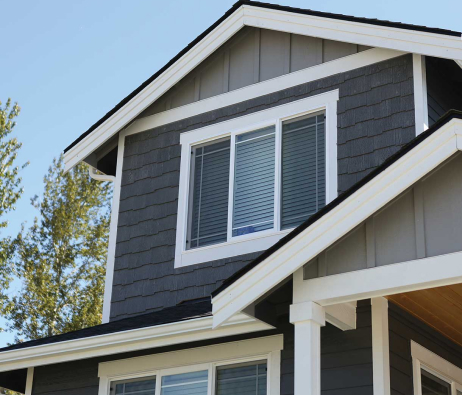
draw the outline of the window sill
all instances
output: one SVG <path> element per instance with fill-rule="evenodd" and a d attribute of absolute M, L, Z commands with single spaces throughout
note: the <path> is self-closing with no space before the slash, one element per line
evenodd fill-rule
<path fill-rule="evenodd" d="M 175 268 L 183 267 L 196 264 L 208 262 L 231 257 L 257 252 L 263 251 L 269 248 L 294 229 L 287 229 L 282 231 L 269 231 L 241 236 L 235 238 L 231 241 L 193 249 L 184 251 L 177 251 L 175 258 Z"/>

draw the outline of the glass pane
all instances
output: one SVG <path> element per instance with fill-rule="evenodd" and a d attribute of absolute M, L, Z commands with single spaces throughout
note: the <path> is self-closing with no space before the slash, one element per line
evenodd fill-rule
<path fill-rule="evenodd" d="M 273 228 L 274 222 L 275 153 L 275 126 L 236 136 L 235 170 L 234 187 L 233 236 L 244 235 Z"/>
<path fill-rule="evenodd" d="M 422 391 L 422 395 L 451 395 L 451 387 L 448 382 L 444 381 L 428 372 L 422 369 L 421 374 Z"/>
<path fill-rule="evenodd" d="M 162 379 L 161 395 L 207 395 L 208 379 L 208 372 L 206 369 L 205 371 L 193 372 L 175 375 L 163 376 Z"/>
<path fill-rule="evenodd" d="M 111 386 L 111 394 L 124 395 L 130 395 L 134 394 L 141 395 L 155 395 L 156 379 L 154 378 L 143 378 L 141 379 L 128 380 L 126 381 L 113 383 Z"/>
<path fill-rule="evenodd" d="M 317 115 L 293 119 L 282 124 L 282 179 L 281 202 L 281 228 L 285 229 L 298 226 L 325 205 L 325 186 L 326 182 L 325 171 L 325 149 L 325 124 L 324 113 Z"/>
<path fill-rule="evenodd" d="M 217 384 L 216 395 L 266 395 L 267 389 L 267 367 L 266 363 L 260 363 L 258 364 L 249 364 L 231 367 L 225 366 L 217 369 Z"/>
<path fill-rule="evenodd" d="M 229 187 L 230 147 L 230 140 L 228 139 L 201 147 L 193 148 L 192 163 L 191 162 L 190 214 L 189 218 L 187 248 L 194 248 L 223 242 L 227 240 L 228 205 Z"/>

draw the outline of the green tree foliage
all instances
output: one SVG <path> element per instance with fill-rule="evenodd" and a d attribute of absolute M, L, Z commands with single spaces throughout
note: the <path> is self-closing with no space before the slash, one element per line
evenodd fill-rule
<path fill-rule="evenodd" d="M 15 241 L 15 256 L 14 261 L 15 273 L 22 283 L 21 289 L 10 299 L 7 316 L 9 329 L 16 332 L 16 341 L 41 338 L 96 325 L 101 322 L 105 269 L 109 230 L 111 187 L 109 183 L 93 181 L 89 176 L 87 167 L 82 164 L 65 174 L 62 157 L 54 160 L 43 180 L 45 184 L 43 198 L 34 197 L 30 202 L 40 212 L 30 229 L 23 229 Z"/>
<path fill-rule="evenodd" d="M 5 216 L 10 212 L 15 209 L 15 205 L 23 193 L 22 180 L 19 175 L 20 167 L 16 165 L 17 157 L 22 144 L 12 134 L 16 124 L 15 120 L 18 116 L 20 112 L 20 108 L 17 103 L 13 104 L 9 98 L 5 105 L 0 101 L 0 232 L 6 228 L 8 223 Z M 5 307 L 6 299 L 5 293 L 11 281 L 12 269 L 9 263 L 9 259 L 12 253 L 11 237 L 0 238 L 0 312 Z M 22 167 L 27 166 L 26 162 Z"/>

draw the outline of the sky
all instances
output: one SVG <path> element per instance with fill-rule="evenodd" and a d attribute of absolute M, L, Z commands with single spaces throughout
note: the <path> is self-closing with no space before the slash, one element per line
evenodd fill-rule
<path fill-rule="evenodd" d="M 18 102 L 22 109 L 14 133 L 23 144 L 18 161 L 18 165 L 30 160 L 30 165 L 22 173 L 25 192 L 14 213 L 8 216 L 9 226 L 6 233 L 15 235 L 23 222 L 31 224 L 36 212 L 29 202 L 32 196 L 41 194 L 43 190 L 43 178 L 53 158 L 59 156 L 64 149 L 122 99 L 165 64 L 198 35 L 224 14 L 236 0 L 85 0 L 73 1 L 51 0 L 20 0 L 12 1 L 0 0 L 1 19 L 0 30 L 3 45 L 0 50 L 0 101 L 5 102 L 8 97 Z M 268 2 L 316 10 L 417 24 L 462 31 L 462 2 L 458 0 L 390 0 L 384 1 L 346 0 L 265 0 Z M 0 333 L 0 347 L 13 340 L 12 334 Z"/>

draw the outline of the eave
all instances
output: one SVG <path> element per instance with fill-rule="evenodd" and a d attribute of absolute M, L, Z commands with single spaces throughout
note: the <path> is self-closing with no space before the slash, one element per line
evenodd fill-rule
<path fill-rule="evenodd" d="M 257 320 L 244 314 L 241 314 L 230 320 L 229 324 L 218 330 L 212 330 L 212 317 L 205 317 L 151 327 L 131 330 L 79 339 L 59 342 L 32 347 L 22 348 L 14 350 L 0 352 L 0 372 L 64 362 L 95 357 L 99 356 L 117 354 L 139 350 L 161 347 L 204 340 L 274 329 L 272 326 Z"/>

